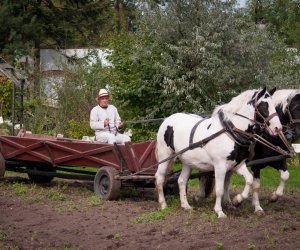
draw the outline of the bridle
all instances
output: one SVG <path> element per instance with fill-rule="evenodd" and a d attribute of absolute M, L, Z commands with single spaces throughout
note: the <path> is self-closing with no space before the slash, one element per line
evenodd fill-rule
<path fill-rule="evenodd" d="M 252 103 L 252 104 L 254 108 L 254 119 L 251 119 L 241 114 L 237 113 L 234 114 L 241 117 L 242 117 L 249 120 L 255 124 L 256 125 L 258 125 L 261 131 L 268 128 L 270 122 L 273 118 L 277 116 L 278 118 L 278 115 L 276 111 L 267 117 L 264 117 L 258 109 L 258 107 L 257 100 L 258 102 L 257 96 L 255 99 L 250 101 L 249 104 Z M 259 122 L 257 118 L 260 117 L 262 120 L 262 122 Z"/>
<path fill-rule="evenodd" d="M 290 106 L 292 99 L 293 98 L 288 98 L 287 104 L 285 109 L 284 112 L 285 113 L 287 113 L 289 118 L 289 122 L 287 126 L 288 128 L 292 129 L 294 128 L 294 124 L 299 123 L 300 123 L 300 119 L 293 119 L 291 112 L 300 105 L 296 105 L 295 108 L 294 106 L 292 110 L 290 110 Z"/>
<path fill-rule="evenodd" d="M 254 134 L 240 130 L 236 128 L 233 128 L 232 131 L 248 137 L 249 139 L 252 138 L 256 141 L 257 141 L 275 151 L 283 155 L 291 156 L 291 157 L 295 156 L 295 152 L 294 150 L 289 144 L 287 140 L 282 131 L 278 131 L 278 134 L 281 140 L 284 144 L 288 150 L 289 151 L 286 151 L 274 145 L 262 137 L 262 136 L 255 133 Z M 258 102 L 257 96 L 255 99 L 250 101 L 249 103 L 252 103 L 255 111 L 254 112 L 254 119 L 251 119 L 245 116 L 238 113 L 235 113 L 235 115 L 242 117 L 249 120 L 255 124 L 256 125 L 258 125 L 261 130 L 267 129 L 269 124 L 270 120 L 277 116 L 278 117 L 277 111 L 273 113 L 267 117 L 264 117 L 258 109 L 257 100 Z M 259 122 L 257 119 L 258 115 L 263 121 L 264 122 Z"/>

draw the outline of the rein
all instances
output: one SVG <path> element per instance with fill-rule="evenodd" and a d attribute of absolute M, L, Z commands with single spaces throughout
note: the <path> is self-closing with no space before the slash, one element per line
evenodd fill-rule
<path fill-rule="evenodd" d="M 260 112 L 256 109 L 256 106 L 255 109 L 255 119 L 251 119 L 241 114 L 237 113 L 234 114 L 243 118 L 247 119 L 252 122 L 259 125 L 261 129 L 265 129 L 268 125 L 267 124 L 270 120 L 277 116 L 278 116 L 276 112 L 275 112 L 267 117 L 268 118 L 263 117 Z M 256 116 L 257 115 L 259 115 L 263 120 L 263 122 L 262 123 L 257 121 Z"/>
<path fill-rule="evenodd" d="M 282 131 L 279 132 L 279 136 L 282 141 L 285 145 L 289 151 L 286 151 L 279 147 L 274 145 L 262 137 L 262 136 L 244 131 L 235 127 L 232 122 L 226 122 L 224 119 L 224 114 L 222 110 L 219 110 L 218 115 L 219 115 L 219 119 L 223 128 L 217 132 L 197 142 L 193 142 L 194 135 L 197 128 L 203 121 L 208 119 L 210 117 L 207 117 L 197 122 L 192 129 L 189 140 L 189 146 L 188 146 L 157 163 L 151 166 L 128 176 L 134 176 L 147 171 L 148 170 L 154 168 L 154 167 L 171 159 L 173 159 L 189 150 L 192 150 L 198 147 L 203 147 L 211 140 L 226 132 L 232 140 L 240 146 L 244 147 L 248 147 L 250 153 L 249 158 L 253 157 L 255 143 L 253 141 L 257 141 L 282 155 L 287 156 L 294 157 L 296 154 L 293 148 L 289 144 L 287 140 Z M 266 118 L 262 116 L 254 102 L 255 114 L 254 119 L 251 119 L 245 116 L 238 113 L 233 114 L 244 118 L 258 125 L 262 128 L 266 128 L 269 121 L 274 118 L 278 114 L 276 112 L 270 115 Z M 263 123 L 258 122 L 255 115 L 259 115 L 263 119 Z M 296 119 L 295 121 L 300 123 L 300 119 Z M 290 118 L 291 116 L 289 112 Z"/>
<path fill-rule="evenodd" d="M 161 161 L 133 174 L 129 175 L 130 176 L 134 176 L 147 171 L 148 170 L 154 168 L 154 167 L 171 159 L 173 159 L 187 151 L 190 150 L 194 149 L 198 147 L 202 147 L 211 140 L 217 137 L 223 133 L 227 131 L 228 130 L 224 128 L 213 134 L 212 135 L 205 138 L 204 139 L 197 142 L 192 142 L 194 134 L 196 130 L 196 129 L 200 123 L 209 118 L 210 117 L 207 117 L 197 122 L 192 129 L 190 136 L 189 142 L 189 146 L 188 146 L 166 158 Z"/>
<path fill-rule="evenodd" d="M 157 163 L 150 166 L 142 170 L 132 174 L 129 176 L 134 176 L 147 171 L 148 170 L 154 168 L 154 167 L 171 159 L 173 159 L 189 150 L 192 150 L 198 147 L 202 147 L 204 146 L 211 140 L 226 132 L 228 133 L 231 139 L 241 146 L 245 147 L 249 147 L 254 144 L 252 140 L 252 142 L 248 139 L 254 138 L 254 134 L 249 133 L 236 128 L 232 123 L 230 124 L 225 122 L 220 116 L 224 117 L 224 113 L 220 109 L 219 114 L 219 118 L 223 128 L 217 132 L 197 142 L 193 142 L 194 133 L 199 125 L 201 123 L 205 120 L 209 118 L 208 117 L 198 121 L 194 126 L 191 131 L 190 137 L 189 140 L 189 146 L 188 146 Z M 244 117 L 248 119 L 250 118 Z M 253 148 L 252 146 L 252 150 L 253 152 Z M 238 133 L 239 135 L 236 134 Z"/>
<path fill-rule="evenodd" d="M 235 127 L 233 129 L 234 132 L 239 133 L 254 139 L 254 140 L 259 142 L 265 146 L 277 152 L 282 155 L 287 156 L 293 157 L 295 156 L 295 152 L 293 148 L 288 142 L 282 131 L 279 132 L 279 136 L 281 140 L 284 144 L 288 150 L 288 151 L 283 150 L 282 148 L 271 143 L 267 140 L 261 136 L 257 134 L 254 134 L 246 132 Z M 261 123 L 258 122 L 251 119 L 240 114 L 236 113 L 236 115 L 237 115 L 244 118 L 259 124 L 261 128 Z M 269 121 L 278 114 L 274 113 L 273 113 L 265 119 L 265 121 Z"/>
<path fill-rule="evenodd" d="M 274 145 L 267 140 L 261 136 L 257 134 L 254 134 L 246 132 L 237 128 L 233 128 L 233 131 L 237 133 L 243 134 L 246 136 L 252 137 L 254 140 L 259 142 L 265 146 L 281 154 L 281 155 L 294 157 L 295 156 L 295 152 L 293 148 L 290 146 L 283 133 L 282 132 L 281 130 L 279 133 L 280 139 L 282 140 L 286 147 L 287 147 L 288 151 L 283 150 L 281 147 L 277 146 Z"/>

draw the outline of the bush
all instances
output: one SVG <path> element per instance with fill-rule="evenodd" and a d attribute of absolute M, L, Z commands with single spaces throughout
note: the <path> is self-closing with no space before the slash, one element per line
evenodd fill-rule
<path fill-rule="evenodd" d="M 73 138 L 77 139 L 81 139 L 84 136 L 93 136 L 94 134 L 93 130 L 89 127 L 89 123 L 88 121 L 84 123 L 79 123 L 74 120 L 70 120 L 68 123 L 67 134 L 67 136 Z"/>

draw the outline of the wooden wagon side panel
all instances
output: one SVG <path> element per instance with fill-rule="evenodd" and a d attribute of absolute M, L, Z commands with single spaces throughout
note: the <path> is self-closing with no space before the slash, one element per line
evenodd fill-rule
<path fill-rule="evenodd" d="M 58 142 L 54 143 L 50 142 L 47 142 L 47 145 L 52 149 L 49 151 L 53 152 L 53 156 L 55 164 L 68 165 L 91 166 L 93 167 L 110 166 L 116 169 L 120 169 L 120 162 L 116 155 L 113 145 L 93 143 L 95 144 L 80 142 Z"/>
<path fill-rule="evenodd" d="M 154 165 L 157 163 L 155 155 L 155 151 L 156 141 L 147 141 L 145 142 L 134 144 L 130 143 L 126 143 L 125 148 L 122 148 L 122 154 L 126 157 L 124 157 L 129 168 L 132 172 L 138 172 L 142 170 L 147 170 L 142 174 L 152 174 L 156 172 L 157 166 Z"/>
<path fill-rule="evenodd" d="M 89 143 L 77 140 L 52 140 L 47 138 L 47 140 L 36 138 L 31 138 L 8 136 L 0 136 L 0 149 L 3 155 L 6 160 L 29 161 L 45 163 L 49 163 L 57 165 L 76 166 L 89 166 L 93 167 L 110 166 L 120 170 L 120 161 L 117 157 L 113 145 L 94 143 Z"/>
<path fill-rule="evenodd" d="M 104 144 L 96 142 L 93 143 L 79 140 L 64 138 L 59 139 L 54 137 L 32 134 L 21 133 L 19 136 L 0 136 L 0 148 L 5 160 L 20 161 L 43 163 L 49 163 L 55 166 L 77 166 L 98 167 L 109 166 L 114 168 L 119 171 L 126 169 L 133 173 L 143 170 L 142 175 L 151 175 L 155 173 L 157 166 L 155 166 L 156 163 L 155 152 L 156 141 L 150 141 L 134 144 L 130 142 L 123 145 L 116 145 Z"/>
<path fill-rule="evenodd" d="M 47 151 L 43 146 L 42 141 L 31 139 L 27 139 L 11 136 L 1 136 L 0 139 L 0 149 L 3 155 L 6 160 L 14 160 L 27 161 L 46 162 L 50 162 L 50 158 Z"/>

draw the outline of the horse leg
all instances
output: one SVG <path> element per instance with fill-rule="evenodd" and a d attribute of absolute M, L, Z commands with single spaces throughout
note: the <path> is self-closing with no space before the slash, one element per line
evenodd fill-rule
<path fill-rule="evenodd" d="M 255 214 L 257 214 L 259 216 L 264 215 L 264 211 L 262 207 L 260 205 L 259 195 L 260 185 L 260 178 L 254 176 L 253 185 L 253 190 L 252 203 L 255 208 Z"/>
<path fill-rule="evenodd" d="M 260 205 L 259 197 L 260 183 L 260 171 L 261 167 L 257 166 L 252 166 L 251 169 L 253 173 L 254 178 L 253 183 L 253 190 L 252 203 L 255 208 L 255 214 L 259 215 L 260 216 L 264 214 L 264 211 Z"/>
<path fill-rule="evenodd" d="M 222 198 L 222 197 L 224 193 L 224 183 L 226 172 L 226 168 L 224 168 L 224 165 L 218 168 L 215 168 L 215 185 L 216 199 L 214 209 L 218 216 L 218 218 L 225 218 L 227 217 L 222 210 L 222 204 L 221 206 Z"/>
<path fill-rule="evenodd" d="M 181 207 L 186 210 L 191 210 L 192 208 L 189 204 L 187 200 L 187 196 L 186 192 L 187 182 L 190 175 L 191 169 L 190 167 L 183 165 L 181 173 L 178 179 L 179 193 L 180 195 Z"/>
<path fill-rule="evenodd" d="M 174 162 L 170 160 L 170 161 L 159 164 L 158 167 L 157 171 L 155 175 L 156 183 L 156 189 L 158 193 L 158 200 L 161 207 L 161 209 L 165 209 L 167 206 L 167 205 L 164 194 L 163 188 L 165 180 L 165 177 L 168 171 L 168 170 L 173 163 Z"/>
<path fill-rule="evenodd" d="M 224 193 L 223 200 L 226 205 L 231 206 L 232 206 L 232 202 L 231 202 L 229 190 L 230 180 L 231 177 L 233 172 L 232 171 L 228 171 L 226 174 L 224 182 Z"/>
<path fill-rule="evenodd" d="M 283 170 L 279 170 L 280 172 L 280 183 L 276 191 L 274 191 L 271 195 L 270 200 L 273 201 L 277 201 L 279 197 L 281 197 L 283 194 L 285 186 L 286 181 L 289 179 L 289 173 L 287 169 Z"/>
<path fill-rule="evenodd" d="M 247 199 L 250 191 L 250 187 L 253 183 L 253 177 L 252 175 L 247 168 L 246 164 L 244 162 L 242 165 L 238 166 L 235 170 L 238 174 L 244 177 L 245 181 L 245 185 L 244 189 L 242 193 L 235 196 L 233 200 L 233 204 L 236 206 L 240 204 L 245 199 Z"/>
<path fill-rule="evenodd" d="M 215 185 L 215 179 L 213 175 L 207 175 L 199 177 L 199 183 L 198 192 L 196 196 L 195 195 L 195 200 L 198 202 L 203 199 L 209 197 L 212 193 L 214 189 Z"/>
<path fill-rule="evenodd" d="M 199 179 L 198 193 L 197 193 L 195 197 L 195 201 L 199 202 L 199 201 L 204 199 L 207 196 L 205 190 L 206 185 L 207 181 L 207 178 L 205 176 L 201 176 Z"/>

